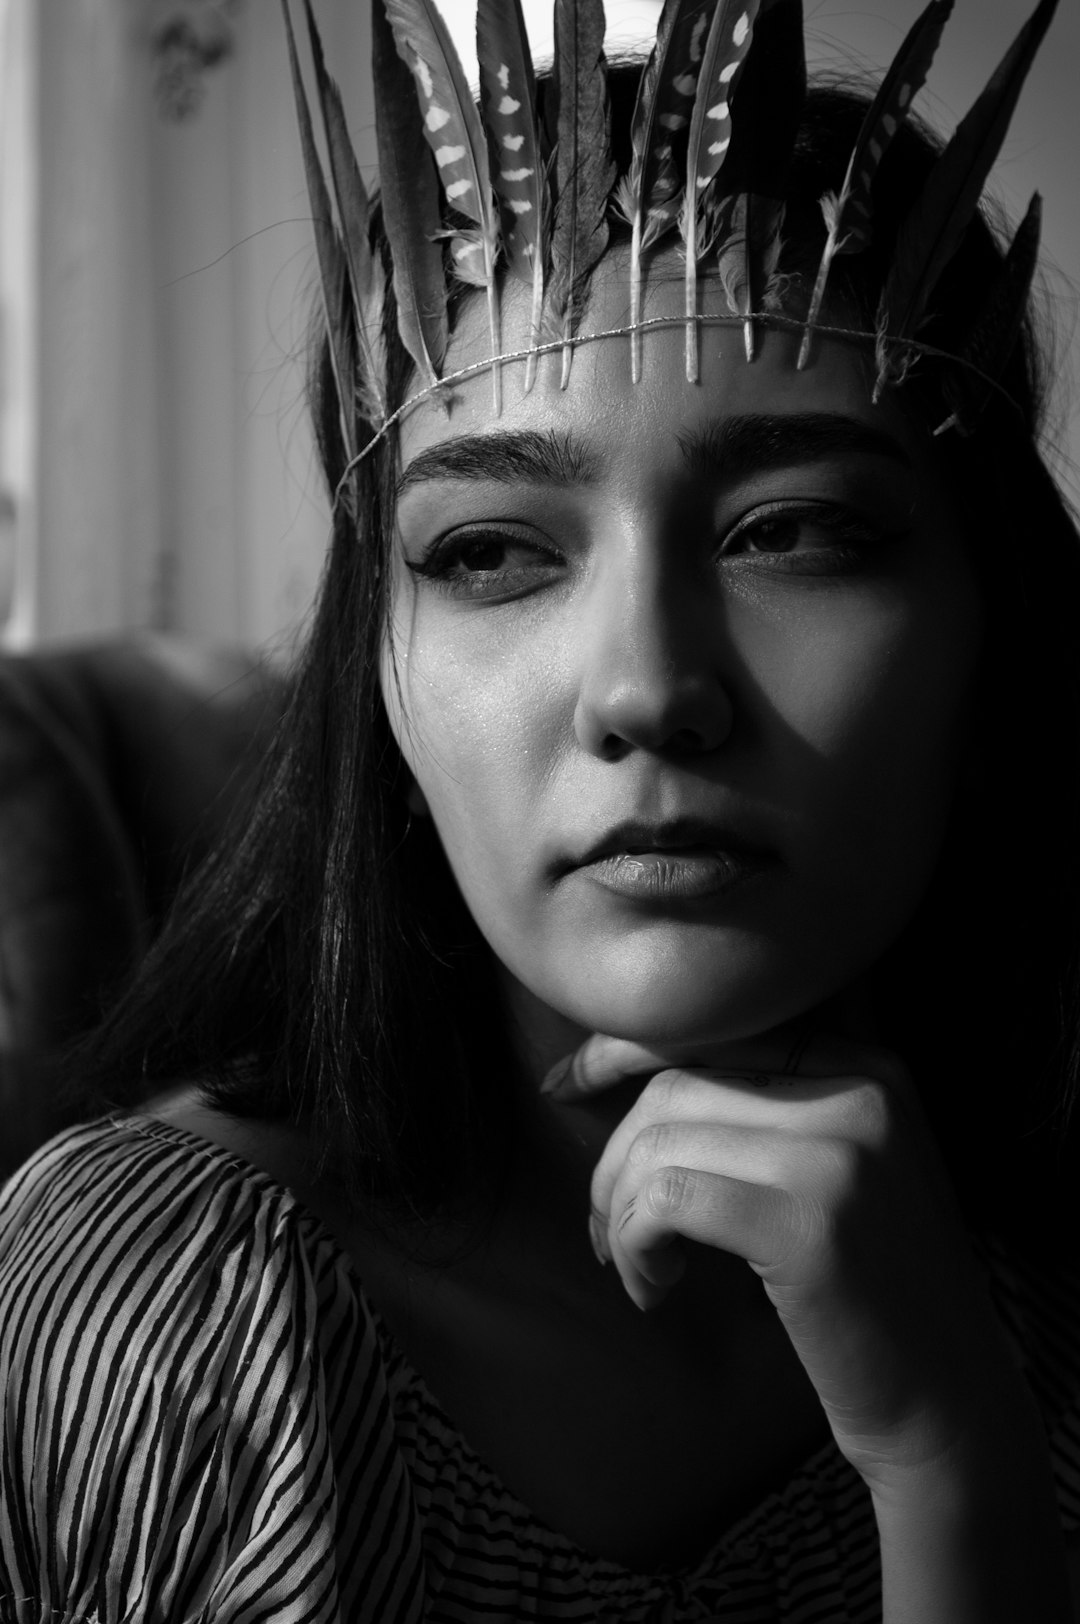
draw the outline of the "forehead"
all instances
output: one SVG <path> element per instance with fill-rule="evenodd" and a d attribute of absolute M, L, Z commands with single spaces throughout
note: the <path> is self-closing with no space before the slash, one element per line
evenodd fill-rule
<path fill-rule="evenodd" d="M 801 330 L 756 326 L 754 360 L 746 361 L 742 324 L 697 324 L 698 380 L 687 380 L 682 262 L 660 258 L 650 266 L 643 316 L 662 323 L 641 333 L 641 378 L 632 383 L 630 337 L 616 332 L 629 320 L 626 266 L 610 255 L 594 278 L 565 388 L 561 349 L 539 356 L 534 384 L 527 393 L 525 359 L 505 361 L 500 366 L 501 409 L 496 415 L 491 370 L 485 369 L 430 396 L 404 418 L 400 434 L 401 466 L 405 475 L 414 459 L 446 442 L 523 433 L 545 434 L 572 448 L 579 461 L 567 464 L 567 476 L 587 466 L 591 475 L 661 475 L 685 464 L 686 444 L 731 420 L 790 417 L 833 419 L 851 424 L 853 444 L 862 432 L 891 439 L 916 465 L 926 457 L 925 441 L 888 396 L 872 405 L 873 357 L 868 343 L 826 338 L 816 341 L 809 366 L 796 369 Z M 482 292 L 466 300 L 443 369 L 450 372 L 487 360 L 492 349 L 486 301 Z M 502 291 L 500 353 L 511 354 L 529 345 L 529 294 L 522 284 L 509 281 Z M 698 308 L 706 314 L 725 310 L 721 292 L 711 280 L 703 281 Z"/>

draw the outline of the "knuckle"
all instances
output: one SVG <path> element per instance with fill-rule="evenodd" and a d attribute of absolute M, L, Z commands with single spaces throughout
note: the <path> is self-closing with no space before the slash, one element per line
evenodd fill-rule
<path fill-rule="evenodd" d="M 695 1189 L 695 1178 L 692 1170 L 677 1166 L 667 1166 L 662 1168 L 647 1181 L 641 1193 L 641 1202 L 647 1213 L 657 1219 L 669 1221 L 686 1212 L 693 1204 Z"/>
<path fill-rule="evenodd" d="M 639 1099 L 639 1106 L 647 1117 L 654 1119 L 667 1115 L 675 1105 L 681 1084 L 681 1073 L 675 1069 L 666 1069 L 655 1074 L 647 1084 Z"/>
<path fill-rule="evenodd" d="M 872 1151 L 882 1148 L 890 1135 L 892 1124 L 891 1102 L 887 1090 L 879 1083 L 870 1079 L 860 1079 L 850 1094 L 850 1104 L 853 1128 L 859 1144 Z"/>
<path fill-rule="evenodd" d="M 673 1137 L 670 1125 L 664 1122 L 655 1122 L 648 1125 L 639 1132 L 631 1143 L 626 1159 L 633 1169 L 638 1170 L 665 1160 Z"/>
<path fill-rule="evenodd" d="M 873 1185 L 878 1175 L 880 1164 L 876 1148 L 859 1139 L 833 1138 L 819 1142 L 815 1149 L 818 1178 L 814 1181 L 815 1197 L 837 1213 L 859 1205 L 864 1195 Z"/>
<path fill-rule="evenodd" d="M 871 1150 L 882 1148 L 893 1130 L 893 1102 L 887 1089 L 874 1079 L 860 1076 L 847 1081 L 841 1091 L 825 1102 L 820 1123 L 824 1131 L 833 1135 L 839 1140 L 855 1142 Z"/>
<path fill-rule="evenodd" d="M 595 1083 L 600 1072 L 603 1058 L 597 1054 L 587 1041 L 573 1057 L 570 1069 L 571 1078 L 580 1086 L 589 1087 Z"/>

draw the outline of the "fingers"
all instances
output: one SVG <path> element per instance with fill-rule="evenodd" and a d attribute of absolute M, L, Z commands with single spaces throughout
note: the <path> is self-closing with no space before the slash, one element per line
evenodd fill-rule
<path fill-rule="evenodd" d="M 727 1077 L 713 1072 L 668 1070 L 656 1074 L 612 1133 L 592 1177 L 593 1210 L 606 1220 L 613 1212 L 615 1184 L 625 1168 L 638 1169 L 668 1161 L 749 1178 L 787 1176 L 787 1153 L 797 1157 L 812 1131 L 855 1114 L 850 1096 L 861 1090 L 873 1090 L 863 1079 L 830 1076 L 818 1078 L 789 1077 L 770 1072 Z M 748 1159 L 750 1143 L 768 1150 L 768 1167 L 760 1158 L 752 1167 Z M 806 1107 L 817 1104 L 812 1124 Z M 868 1117 L 872 1101 L 867 1100 L 865 1113 Z"/>
<path fill-rule="evenodd" d="M 735 1080 L 738 1076 L 749 1086 L 779 1076 L 822 1077 L 861 1073 L 891 1084 L 902 1076 L 902 1068 L 889 1052 L 808 1029 L 800 1024 L 793 1033 L 791 1027 L 734 1043 L 679 1054 L 600 1033 L 592 1034 L 578 1049 L 552 1066 L 542 1085 L 541 1092 L 564 1103 L 582 1101 L 636 1076 L 646 1076 L 671 1067 L 709 1067 Z"/>
<path fill-rule="evenodd" d="M 885 1148 L 896 1143 L 900 1119 L 920 1115 L 910 1080 L 894 1056 L 865 1044 L 816 1033 L 808 1042 L 804 1026 L 795 1044 L 788 1029 L 677 1061 L 651 1047 L 595 1033 L 547 1079 L 545 1090 L 561 1103 L 578 1103 L 636 1076 L 648 1080 L 610 1137 L 593 1175 L 591 1231 L 597 1256 L 614 1261 L 630 1297 L 643 1308 L 657 1304 L 679 1277 L 685 1265 L 679 1239 L 692 1239 L 744 1258 L 766 1278 L 803 1269 L 805 1256 L 821 1239 L 815 1214 L 847 1208 L 862 1168 L 877 1165 Z"/>
<path fill-rule="evenodd" d="M 686 1266 L 677 1246 L 679 1237 L 733 1253 L 755 1263 L 759 1255 L 769 1255 L 784 1244 L 789 1226 L 788 1199 L 783 1190 L 696 1168 L 668 1165 L 652 1173 L 628 1200 L 608 1235 L 611 1256 L 630 1297 L 643 1309 L 658 1305 Z"/>
<path fill-rule="evenodd" d="M 760 1073 L 751 1080 L 670 1069 L 653 1076 L 609 1140 L 592 1177 L 592 1231 L 598 1256 L 615 1259 L 630 1296 L 644 1307 L 659 1301 L 681 1271 L 675 1245 L 680 1235 L 743 1257 L 768 1279 L 788 1271 L 822 1240 L 820 1214 L 848 1211 L 854 1198 L 863 1199 L 867 1170 L 879 1168 L 898 1132 L 896 1096 L 891 1089 L 864 1076 L 809 1078 Z M 718 1194 L 718 1206 L 709 1210 L 710 1193 Z"/>
<path fill-rule="evenodd" d="M 775 1134 L 759 1127 L 726 1124 L 719 1134 L 715 1122 L 704 1120 L 672 1121 L 656 1121 L 636 1132 L 625 1151 L 607 1155 L 594 1176 L 591 1230 L 597 1255 L 604 1261 L 614 1259 L 633 1299 L 639 1301 L 637 1275 L 657 1286 L 669 1287 L 682 1272 L 680 1253 L 672 1246 L 680 1235 L 743 1256 L 748 1262 L 764 1264 L 771 1260 L 773 1235 L 754 1231 L 747 1215 L 751 1193 L 783 1184 L 785 1156 L 778 1156 Z M 737 1186 L 745 1221 L 730 1229 L 733 1195 L 727 1186 Z M 725 1198 L 713 1210 L 707 1205 L 713 1186 Z"/>
<path fill-rule="evenodd" d="M 657 1051 L 632 1041 L 597 1033 L 592 1035 L 577 1049 L 557 1062 L 546 1075 L 540 1089 L 542 1095 L 552 1096 L 562 1101 L 584 1099 L 637 1075 L 648 1075 L 665 1067 L 670 1062 Z"/>

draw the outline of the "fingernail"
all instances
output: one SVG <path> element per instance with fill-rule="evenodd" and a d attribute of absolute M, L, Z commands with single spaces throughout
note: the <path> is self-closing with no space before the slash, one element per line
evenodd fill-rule
<path fill-rule="evenodd" d="M 557 1061 L 546 1074 L 540 1086 L 540 1094 L 547 1096 L 557 1093 L 566 1080 L 570 1073 L 574 1056 L 570 1054 Z"/>
<path fill-rule="evenodd" d="M 602 1223 L 595 1214 L 590 1214 L 589 1223 L 589 1232 L 592 1248 L 599 1262 L 603 1265 L 610 1263 L 611 1257 Z"/>

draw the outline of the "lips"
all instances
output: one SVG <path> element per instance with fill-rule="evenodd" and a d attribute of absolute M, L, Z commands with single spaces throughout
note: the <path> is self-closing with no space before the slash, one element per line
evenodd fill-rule
<path fill-rule="evenodd" d="M 608 892 L 633 902 L 660 904 L 722 898 L 764 873 L 778 861 L 775 852 L 726 825 L 693 816 L 661 821 L 628 820 L 614 826 L 562 868 L 564 873 L 574 872 Z"/>
<path fill-rule="evenodd" d="M 721 854 L 752 859 L 765 859 L 774 855 L 769 848 L 722 823 L 690 816 L 660 821 L 626 820 L 616 825 L 567 864 L 567 868 L 584 867 L 607 858 L 661 854 L 673 857 L 712 854 Z"/>

